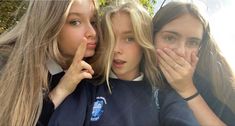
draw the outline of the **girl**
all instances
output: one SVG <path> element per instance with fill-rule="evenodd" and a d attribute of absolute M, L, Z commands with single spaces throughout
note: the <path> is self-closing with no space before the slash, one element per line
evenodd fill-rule
<path fill-rule="evenodd" d="M 0 85 L 0 126 L 23 126 L 40 125 L 46 124 L 54 108 L 56 108 L 76 87 L 81 80 L 85 78 L 91 78 L 94 72 L 91 67 L 87 62 L 89 57 L 94 55 L 97 42 L 96 27 L 96 14 L 95 1 L 91 0 L 64 0 L 60 1 L 48 0 L 44 1 L 32 0 L 29 3 L 27 11 L 19 23 L 11 30 L 0 36 L 0 52 L 3 66 L 1 66 Z M 65 76 L 56 76 L 56 74 L 65 70 Z M 38 119 L 42 110 L 42 112 L 39 122 Z"/>
<path fill-rule="evenodd" d="M 204 126 L 210 126 L 235 125 L 235 105 L 234 76 L 224 57 L 221 54 L 218 47 L 211 37 L 208 23 L 200 13 L 195 6 L 189 3 L 170 2 L 159 10 L 155 15 L 153 19 L 153 34 L 154 40 L 157 50 L 157 54 L 159 61 L 159 65 L 165 77 L 172 87 L 184 98 L 185 98 L 189 106 L 193 111 L 200 124 Z"/>
<path fill-rule="evenodd" d="M 102 56 L 96 61 L 100 63 L 95 69 L 101 68 L 98 70 L 101 72 L 99 78 L 87 81 L 83 81 L 73 93 L 65 99 L 65 100 L 56 110 L 53 114 L 51 119 L 49 125 L 53 126 L 58 125 L 68 125 L 107 126 L 138 126 L 174 125 L 189 126 L 198 125 L 190 110 L 187 107 L 187 105 L 175 92 L 155 90 L 156 98 L 153 94 L 153 89 L 161 87 L 161 80 L 158 71 L 155 66 L 155 53 L 151 38 L 151 18 L 143 7 L 134 1 L 123 3 L 114 1 L 114 4 L 106 7 L 101 20 L 102 33 L 102 44 L 106 44 L 105 49 L 100 50 Z M 159 97 L 157 95 L 159 92 Z M 159 103 L 157 98 L 159 98 Z"/>

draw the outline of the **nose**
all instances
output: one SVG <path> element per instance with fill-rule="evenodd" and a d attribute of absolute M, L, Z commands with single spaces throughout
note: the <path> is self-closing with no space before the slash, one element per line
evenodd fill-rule
<path fill-rule="evenodd" d="M 86 37 L 88 38 L 95 39 L 96 37 L 96 28 L 97 27 L 93 26 L 90 22 L 87 27 Z"/>
<path fill-rule="evenodd" d="M 117 41 L 116 39 L 116 41 L 114 49 L 114 53 L 117 54 L 121 54 L 122 53 L 121 44 L 118 39 Z"/>
<path fill-rule="evenodd" d="M 173 49 L 174 52 L 178 55 L 182 57 L 185 57 L 186 49 L 185 45 L 181 43 L 176 45 L 175 46 Z"/>

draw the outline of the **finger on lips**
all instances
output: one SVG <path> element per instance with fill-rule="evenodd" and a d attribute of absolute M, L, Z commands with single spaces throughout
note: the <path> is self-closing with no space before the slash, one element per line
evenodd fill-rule
<path fill-rule="evenodd" d="M 74 59 L 75 61 L 79 61 L 82 60 L 85 54 L 87 44 L 87 40 L 85 37 L 82 42 L 79 43 L 81 44 L 79 44 L 75 54 Z"/>

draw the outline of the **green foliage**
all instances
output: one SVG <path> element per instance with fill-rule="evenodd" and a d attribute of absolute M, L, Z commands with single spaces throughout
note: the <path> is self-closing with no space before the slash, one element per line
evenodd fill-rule
<path fill-rule="evenodd" d="M 23 14 L 25 12 L 26 8 L 26 4 L 24 4 L 23 5 L 22 0 L 6 1 L 0 0 L 0 34 L 15 24 Z"/>
<path fill-rule="evenodd" d="M 140 0 L 140 4 L 141 2 L 143 6 L 148 10 L 151 15 L 155 14 L 154 13 L 154 5 L 156 4 L 156 0 Z"/>
<path fill-rule="evenodd" d="M 155 5 L 157 0 L 139 0 L 140 3 L 148 10 L 151 15 L 153 15 L 154 11 L 154 5 Z M 99 0 L 99 3 L 100 7 L 103 7 L 108 5 L 108 3 L 109 5 L 112 0 Z"/>
<path fill-rule="evenodd" d="M 4 32 L 6 30 L 12 26 L 17 23 L 17 22 L 24 13 L 26 11 L 27 3 L 21 1 L 24 1 L 22 0 L 0 0 L 0 34 Z M 155 5 L 157 0 L 139 0 L 140 2 L 150 13 L 152 15 L 154 11 L 154 5 Z M 102 7 L 106 6 L 113 0 L 99 0 L 99 5 Z"/>

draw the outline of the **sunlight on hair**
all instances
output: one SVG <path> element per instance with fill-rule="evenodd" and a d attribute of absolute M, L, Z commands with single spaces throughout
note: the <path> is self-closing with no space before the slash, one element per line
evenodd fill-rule
<path fill-rule="evenodd" d="M 219 10 L 218 12 L 211 16 L 210 22 L 211 26 L 211 31 L 214 36 L 215 40 L 217 41 L 220 48 L 226 59 L 227 59 L 233 70 L 234 72 L 235 70 L 235 43 L 235 26 L 234 21 L 235 23 L 235 17 L 233 16 L 232 16 L 235 11 L 235 3 L 233 0 L 229 0 L 230 3 Z"/>

